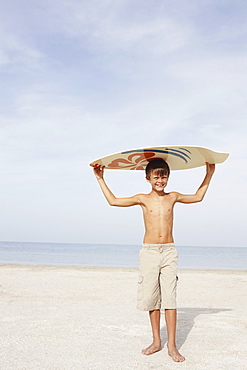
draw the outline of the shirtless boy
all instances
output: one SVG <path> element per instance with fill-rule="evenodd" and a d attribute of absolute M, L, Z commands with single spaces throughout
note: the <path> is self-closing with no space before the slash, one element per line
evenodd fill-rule
<path fill-rule="evenodd" d="M 160 328 L 160 308 L 165 309 L 165 316 L 168 338 L 167 346 L 169 354 L 175 362 L 182 362 L 186 359 L 178 352 L 176 345 L 176 322 L 177 318 L 176 303 L 177 267 L 177 252 L 175 246 L 172 232 L 173 226 L 173 210 L 175 203 L 194 203 L 202 201 L 205 195 L 212 177 L 215 169 L 215 165 L 206 163 L 206 174 L 202 183 L 194 195 L 186 195 L 175 192 L 166 193 L 164 190 L 167 185 L 170 171 L 166 162 L 162 159 L 155 159 L 150 161 L 146 168 L 146 180 L 151 184 L 151 192 L 148 194 L 138 194 L 131 197 L 123 198 L 116 198 L 104 181 L 104 167 L 98 166 L 94 168 L 94 172 L 103 193 L 108 202 L 112 206 L 127 207 L 138 205 L 142 207 L 145 227 L 145 233 L 143 243 L 143 247 L 140 252 L 140 272 L 138 288 L 138 309 L 148 311 L 152 328 L 153 340 L 152 344 L 141 352 L 145 355 L 150 355 L 162 349 L 161 345 Z"/>

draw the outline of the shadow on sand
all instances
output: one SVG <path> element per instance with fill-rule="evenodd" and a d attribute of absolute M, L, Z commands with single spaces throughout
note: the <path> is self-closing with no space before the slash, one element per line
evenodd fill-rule
<path fill-rule="evenodd" d="M 210 308 L 179 308 L 177 312 L 178 317 L 177 344 L 177 348 L 179 349 L 185 342 L 194 325 L 196 317 L 200 315 L 207 315 L 221 313 L 219 312 L 231 311 L 230 309 Z M 167 341 L 167 335 L 166 326 L 161 327 L 161 335 L 163 346 Z"/>

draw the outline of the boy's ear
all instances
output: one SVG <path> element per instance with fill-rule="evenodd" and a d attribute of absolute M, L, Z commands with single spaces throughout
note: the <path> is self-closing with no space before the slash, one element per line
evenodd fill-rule
<path fill-rule="evenodd" d="M 150 177 L 148 176 L 146 176 L 146 179 L 149 183 L 150 181 Z"/>

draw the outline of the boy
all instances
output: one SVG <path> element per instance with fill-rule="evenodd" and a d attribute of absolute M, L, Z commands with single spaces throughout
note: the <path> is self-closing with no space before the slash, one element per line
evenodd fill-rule
<path fill-rule="evenodd" d="M 145 355 L 150 355 L 162 349 L 161 345 L 160 330 L 160 309 L 165 308 L 165 316 L 168 338 L 167 346 L 169 354 L 175 362 L 183 362 L 185 359 L 178 351 L 176 347 L 176 319 L 177 315 L 176 306 L 177 262 L 177 252 L 174 245 L 174 241 L 172 233 L 173 225 L 173 210 L 175 203 L 194 203 L 202 201 L 205 195 L 212 177 L 215 169 L 215 165 L 206 163 L 206 175 L 201 185 L 194 195 L 184 195 L 177 192 L 166 193 L 164 190 L 167 185 L 170 172 L 168 164 L 162 159 L 154 159 L 149 162 L 146 168 L 146 180 L 151 184 L 151 192 L 148 194 L 138 194 L 131 197 L 123 198 L 116 198 L 104 181 L 104 167 L 98 166 L 94 167 L 94 172 L 104 195 L 111 206 L 127 207 L 137 205 L 142 206 L 145 229 L 145 233 L 143 243 L 143 247 L 140 252 L 140 274 L 138 283 L 138 309 L 146 311 L 149 311 L 150 320 L 152 329 L 153 341 L 151 345 L 141 352 Z"/>

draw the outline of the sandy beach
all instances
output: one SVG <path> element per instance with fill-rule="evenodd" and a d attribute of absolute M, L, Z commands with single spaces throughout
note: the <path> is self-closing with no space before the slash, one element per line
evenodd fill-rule
<path fill-rule="evenodd" d="M 247 368 L 247 310 L 247 275 L 247 271 L 197 270 L 180 270 L 178 289 L 178 319 L 177 342 L 179 350 L 187 358 L 184 363 L 174 363 L 167 353 L 166 348 L 151 356 L 143 356 L 140 351 L 151 343 L 151 336 L 148 313 L 136 310 L 137 269 L 117 268 L 100 268 L 0 265 L 1 326 L 0 331 L 0 346 L 1 370 L 36 369 L 86 369 L 90 370 L 115 369 L 129 370 L 134 369 L 177 369 L 242 370 Z M 162 316 L 162 333 L 163 345 L 167 341 L 164 321 Z"/>

